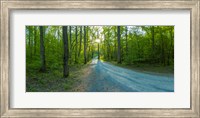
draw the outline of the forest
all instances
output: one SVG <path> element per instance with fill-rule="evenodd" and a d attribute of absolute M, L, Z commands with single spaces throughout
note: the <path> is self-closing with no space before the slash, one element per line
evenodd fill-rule
<path fill-rule="evenodd" d="M 26 91 L 35 92 L 46 91 L 44 92 L 59 91 L 72 91 L 73 87 L 78 85 L 81 81 L 80 76 L 84 75 L 83 69 L 88 68 L 88 66 L 95 57 L 102 62 L 110 63 L 117 66 L 131 66 L 134 68 L 135 65 L 140 67 L 147 65 L 152 67 L 157 66 L 160 68 L 170 67 L 172 75 L 173 74 L 174 64 L 174 26 L 26 26 Z"/>

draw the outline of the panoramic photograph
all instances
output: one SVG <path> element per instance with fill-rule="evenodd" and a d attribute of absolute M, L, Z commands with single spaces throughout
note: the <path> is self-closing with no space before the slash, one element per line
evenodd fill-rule
<path fill-rule="evenodd" d="M 26 26 L 25 33 L 26 31 L 26 92 L 174 92 L 174 26 L 131 26 L 82 26 L 78 25 L 62 26 Z"/>

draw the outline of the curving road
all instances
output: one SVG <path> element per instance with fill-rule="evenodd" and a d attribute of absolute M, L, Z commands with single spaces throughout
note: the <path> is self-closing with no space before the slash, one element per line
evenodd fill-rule
<path fill-rule="evenodd" d="M 86 91 L 91 92 L 173 92 L 174 90 L 174 77 L 172 76 L 168 76 L 153 74 L 149 74 L 135 71 L 116 66 L 108 63 L 99 61 L 97 58 L 94 58 L 91 63 L 91 72 L 87 78 L 89 83 L 87 87 Z"/>

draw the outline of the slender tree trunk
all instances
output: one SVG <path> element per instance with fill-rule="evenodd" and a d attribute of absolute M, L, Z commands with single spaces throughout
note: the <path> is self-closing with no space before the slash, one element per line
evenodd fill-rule
<path fill-rule="evenodd" d="M 31 30 L 31 26 L 29 26 L 29 42 L 30 54 L 30 58 L 32 61 L 32 46 L 31 33 L 32 35 Z"/>
<path fill-rule="evenodd" d="M 92 51 L 91 57 L 93 60 L 94 48 L 94 44 L 92 43 L 91 49 L 92 47 L 91 51 Z M 94 38 L 92 34 L 92 36 L 92 41 Z"/>
<path fill-rule="evenodd" d="M 171 41 L 171 42 L 170 46 L 171 44 L 170 49 L 170 56 L 172 60 L 174 56 L 173 44 L 174 40 L 174 38 L 173 28 L 174 28 L 173 26 L 170 31 Z"/>
<path fill-rule="evenodd" d="M 80 57 L 81 50 L 82 42 L 82 26 L 80 26 L 80 41 L 79 52 L 78 57 Z"/>
<path fill-rule="evenodd" d="M 60 29 L 58 25 L 57 30 L 57 37 L 56 37 L 58 40 L 58 42 L 56 46 L 56 50 L 59 50 L 61 46 L 62 43 L 60 43 L 60 35 L 59 31 Z M 56 56 L 58 60 L 60 60 L 60 56 L 56 55 L 58 56 Z"/>
<path fill-rule="evenodd" d="M 114 49 L 113 53 L 114 51 L 114 56 L 113 56 L 115 61 L 119 61 L 117 60 L 118 58 L 117 45 L 118 36 L 117 31 L 117 29 L 115 29 L 114 33 L 115 31 L 115 35 L 116 39 L 114 41 Z M 117 27 L 116 26 L 116 28 L 117 28 Z"/>
<path fill-rule="evenodd" d="M 76 34 L 75 39 L 76 37 L 75 42 L 75 64 L 77 64 L 77 57 L 78 45 L 78 30 L 76 25 L 75 36 Z"/>
<path fill-rule="evenodd" d="M 156 61 L 155 60 L 155 42 L 154 44 L 155 39 L 154 28 L 154 26 L 151 27 L 152 41 L 152 60 Z"/>
<path fill-rule="evenodd" d="M 88 51 L 86 51 L 88 55 L 90 54 L 88 53 L 90 53 L 88 48 L 90 48 L 88 42 L 89 44 L 89 29 L 88 31 L 89 27 L 87 25 L 86 27 L 86 50 Z M 89 59 L 89 56 L 88 56 L 86 56 L 86 60 L 88 63 Z"/>
<path fill-rule="evenodd" d="M 84 64 L 88 63 L 87 62 L 87 58 L 86 55 L 87 57 L 86 52 L 87 47 L 86 46 L 87 43 L 86 40 L 87 42 L 86 37 L 86 26 L 84 26 Z"/>
<path fill-rule="evenodd" d="M 139 59 L 140 62 L 141 56 L 141 52 L 140 47 L 139 38 L 136 34 L 137 46 L 138 49 L 137 50 L 137 55 Z"/>
<path fill-rule="evenodd" d="M 45 53 L 44 40 L 44 34 L 43 29 L 44 31 L 43 26 L 40 26 L 40 53 L 41 63 L 41 67 L 40 71 L 43 72 L 47 71 L 46 70 L 46 66 Z"/>
<path fill-rule="evenodd" d="M 110 41 L 109 43 L 110 35 L 110 31 L 108 29 L 107 40 L 107 57 L 109 61 L 110 59 L 110 43 L 109 45 Z"/>
<path fill-rule="evenodd" d="M 63 71 L 63 75 L 64 77 L 68 77 L 69 75 L 69 71 L 68 60 L 69 52 L 68 39 L 68 35 L 67 26 L 64 26 L 62 27 L 63 31 L 63 36 L 64 50 L 64 57 L 63 62 L 64 60 L 64 65 L 63 65 L 64 67 Z"/>
<path fill-rule="evenodd" d="M 104 57 L 107 61 L 108 59 L 108 54 L 106 48 L 108 48 L 107 43 L 108 42 L 107 39 L 105 32 L 104 34 L 104 49 L 103 47 L 104 51 Z"/>
<path fill-rule="evenodd" d="M 92 51 L 91 58 L 93 59 L 94 52 L 93 45 L 92 46 Z"/>
<path fill-rule="evenodd" d="M 99 48 L 99 42 L 98 44 L 98 60 L 100 60 L 100 48 L 99 50 L 100 46 Z"/>
<path fill-rule="evenodd" d="M 126 25 L 126 56 L 128 56 L 128 27 Z"/>
<path fill-rule="evenodd" d="M 36 48 L 37 44 L 37 30 L 35 25 L 34 28 L 34 55 L 36 55 L 36 50 L 37 46 Z"/>
<path fill-rule="evenodd" d="M 69 35 L 70 47 L 70 53 L 69 51 L 70 55 L 69 53 L 69 58 L 71 58 L 72 52 L 72 37 L 71 30 L 71 26 L 69 26 Z"/>
<path fill-rule="evenodd" d="M 90 56 L 91 46 L 88 46 L 89 50 L 88 48 L 88 53 L 86 54 L 88 54 L 87 58 L 88 62 L 90 60 Z"/>
<path fill-rule="evenodd" d="M 115 62 L 117 59 L 116 60 L 117 56 L 117 50 L 116 52 L 117 48 L 116 41 L 114 39 L 114 45 L 113 56 Z"/>
<path fill-rule="evenodd" d="M 120 32 L 120 26 L 117 26 L 117 32 L 118 36 L 117 34 L 118 44 L 118 62 L 120 65 L 121 61 L 121 50 L 120 37 L 121 37 Z"/>

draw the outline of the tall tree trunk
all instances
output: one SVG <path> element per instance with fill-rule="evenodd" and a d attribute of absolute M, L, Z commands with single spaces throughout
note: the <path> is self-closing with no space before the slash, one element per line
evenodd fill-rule
<path fill-rule="evenodd" d="M 155 42 L 154 44 L 155 40 L 155 35 L 154 30 L 154 26 L 151 26 L 151 30 L 152 38 L 151 37 L 152 43 L 152 60 L 156 61 L 155 60 L 155 58 L 154 60 L 155 56 Z"/>
<path fill-rule="evenodd" d="M 87 58 L 86 55 L 87 57 L 86 52 L 87 47 L 86 46 L 87 43 L 86 40 L 87 42 L 86 37 L 86 26 L 84 26 L 84 64 L 88 63 L 87 62 Z"/>
<path fill-rule="evenodd" d="M 89 38 L 89 29 L 88 31 L 89 27 L 87 25 L 86 28 L 86 50 L 88 51 L 86 51 L 88 55 L 89 55 L 90 52 L 88 48 L 90 48 L 89 45 L 89 41 L 90 43 Z M 89 60 L 89 56 L 87 56 L 86 55 L 86 59 L 87 63 Z"/>
<path fill-rule="evenodd" d="M 34 55 L 36 55 L 36 51 L 37 41 L 37 30 L 35 25 L 34 28 Z"/>
<path fill-rule="evenodd" d="M 80 26 L 80 43 L 79 50 L 78 57 L 80 57 L 81 48 L 82 44 L 82 26 Z"/>
<path fill-rule="evenodd" d="M 117 26 L 114 31 L 116 39 L 114 41 L 114 52 L 113 50 L 114 54 L 113 56 L 115 61 L 119 61 L 117 60 L 118 58 L 117 45 L 118 36 L 117 31 Z"/>
<path fill-rule="evenodd" d="M 120 32 L 120 26 L 117 26 L 117 32 L 118 36 L 117 34 L 118 44 L 118 57 L 117 60 L 118 58 L 118 63 L 121 63 L 121 50 L 120 37 L 121 37 Z"/>
<path fill-rule="evenodd" d="M 126 25 L 126 58 L 128 55 L 128 27 Z"/>
<path fill-rule="evenodd" d="M 91 46 L 88 46 L 89 49 L 88 50 L 87 56 L 88 54 L 87 58 L 88 62 L 90 58 L 90 56 Z"/>
<path fill-rule="evenodd" d="M 170 49 L 170 56 L 172 60 L 174 56 L 174 52 L 173 47 L 174 49 L 173 45 L 174 39 L 174 32 L 173 31 L 174 27 L 172 27 L 170 31 L 171 40 Z"/>
<path fill-rule="evenodd" d="M 44 41 L 44 37 L 43 26 L 40 26 L 40 53 L 41 63 L 41 67 L 40 71 L 45 72 L 46 70 L 46 66 L 45 53 Z"/>
<path fill-rule="evenodd" d="M 109 43 L 110 36 L 110 32 L 108 28 L 107 41 L 107 57 L 109 61 L 110 59 L 110 41 Z"/>
<path fill-rule="evenodd" d="M 69 26 L 69 38 L 70 44 L 69 42 L 70 45 L 69 58 L 71 58 L 72 52 L 72 37 L 71 30 L 71 26 Z"/>
<path fill-rule="evenodd" d="M 78 30 L 76 25 L 75 36 L 76 34 L 75 39 L 75 64 L 77 64 L 77 57 L 78 45 Z"/>
<path fill-rule="evenodd" d="M 92 43 L 91 49 L 92 48 L 91 51 L 93 51 L 91 52 L 92 54 L 91 54 L 91 57 L 93 59 L 93 55 L 94 55 L 94 44 Z M 94 39 L 93 35 L 92 35 L 92 40 Z M 92 42 L 94 42 L 92 41 Z"/>
<path fill-rule="evenodd" d="M 32 45 L 31 34 L 32 36 L 31 30 L 31 26 L 29 26 L 29 44 L 30 54 L 30 58 L 32 61 Z"/>
<path fill-rule="evenodd" d="M 99 42 L 98 44 L 98 60 L 100 60 L 100 48 L 99 50 L 100 46 L 99 48 Z"/>
<path fill-rule="evenodd" d="M 60 27 L 59 26 L 57 27 L 56 28 L 57 37 L 56 37 L 58 40 L 58 42 L 55 48 L 57 49 L 55 50 L 60 50 L 61 45 L 62 43 L 60 41 L 60 32 L 59 34 Z M 60 57 L 59 54 L 56 55 L 58 61 L 59 59 L 60 61 Z"/>
<path fill-rule="evenodd" d="M 91 58 L 93 59 L 94 52 L 93 45 L 92 46 L 92 51 Z"/>
<path fill-rule="evenodd" d="M 108 59 L 108 53 L 106 51 L 106 47 L 108 47 L 107 44 L 107 38 L 105 33 L 103 34 L 104 36 L 104 42 L 103 40 L 104 44 L 103 42 L 104 46 L 103 44 L 103 51 L 104 57 L 107 61 Z"/>
<path fill-rule="evenodd" d="M 68 77 L 69 75 L 69 71 L 68 60 L 69 52 L 68 39 L 68 35 L 67 26 L 64 26 L 62 27 L 63 31 L 63 36 L 64 50 L 64 60 L 63 58 L 64 65 L 63 65 L 64 67 L 63 71 L 63 75 L 64 77 Z"/>

